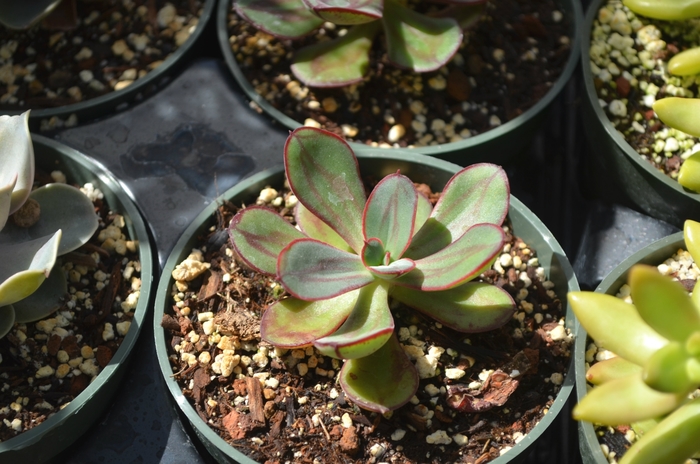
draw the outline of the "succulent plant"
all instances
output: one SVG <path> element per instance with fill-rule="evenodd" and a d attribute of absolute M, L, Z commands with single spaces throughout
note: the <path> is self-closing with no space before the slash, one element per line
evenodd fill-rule
<path fill-rule="evenodd" d="M 323 40 L 298 50 L 292 64 L 292 71 L 299 80 L 309 86 L 322 87 L 341 87 L 361 81 L 369 68 L 369 53 L 375 38 L 382 30 L 386 41 L 388 60 L 396 66 L 418 72 L 426 72 L 436 70 L 448 62 L 458 50 L 463 38 L 462 29 L 472 24 L 479 15 L 486 0 L 442 0 L 438 3 L 449 5 L 429 15 L 419 13 L 402 0 L 235 0 L 234 6 L 237 13 L 257 28 L 276 37 L 287 39 L 296 39 L 307 35 L 326 22 L 349 27 L 345 33 L 332 40 Z"/>
<path fill-rule="evenodd" d="M 658 100 L 654 103 L 653 108 L 660 120 L 671 127 L 696 137 L 700 137 L 700 99 L 693 98 L 667 97 Z M 700 152 L 695 152 L 684 161 L 680 168 L 678 176 L 678 182 L 684 187 L 695 192 L 700 192 Z"/>
<path fill-rule="evenodd" d="M 261 337 L 281 349 L 314 345 L 322 354 L 346 360 L 338 378 L 347 396 L 366 409 L 384 412 L 400 407 L 412 397 L 419 383 L 416 369 L 404 353 L 394 333 L 394 321 L 389 305 L 389 297 L 428 315 L 444 325 L 463 332 L 481 332 L 500 327 L 512 317 L 515 306 L 512 297 L 500 287 L 470 281 L 490 267 L 505 242 L 501 226 L 509 207 L 509 183 L 501 167 L 483 163 L 464 168 L 451 178 L 434 208 L 409 179 L 398 172 L 382 178 L 367 198 L 355 155 L 344 139 L 319 129 L 302 126 L 291 133 L 284 148 L 285 171 L 291 189 L 298 200 L 294 216 L 299 230 L 274 211 L 261 206 L 244 207 L 231 221 L 229 230 L 232 246 L 245 263 L 255 270 L 276 277 L 290 295 L 267 308 L 261 318 Z"/>
<path fill-rule="evenodd" d="M 622 457 L 619 464 L 676 463 L 681 464 L 700 451 L 700 398 L 695 392 L 700 386 L 700 284 L 696 285 L 691 297 L 681 284 L 662 274 L 653 266 L 637 265 L 630 269 L 628 278 L 633 305 L 613 296 L 591 292 L 571 292 L 567 297 L 574 312 L 582 325 L 599 346 L 615 353 L 617 357 L 596 363 L 587 372 L 586 377 L 594 386 L 573 410 L 574 419 L 609 425 L 631 424 L 641 436 Z M 696 263 L 700 257 L 700 222 L 686 221 L 684 228 L 684 237 L 687 248 Z"/>
<path fill-rule="evenodd" d="M 34 152 L 28 125 L 29 111 L 19 116 L 0 116 L 0 219 L 0 316 L 0 337 L 5 335 L 12 327 L 15 322 L 27 322 L 47 316 L 58 307 L 59 299 L 66 293 L 66 279 L 60 267 L 55 265 L 58 256 L 77 249 L 89 240 L 97 228 L 98 223 L 93 205 L 89 198 L 78 189 L 64 184 L 49 184 L 31 191 L 34 180 Z"/>

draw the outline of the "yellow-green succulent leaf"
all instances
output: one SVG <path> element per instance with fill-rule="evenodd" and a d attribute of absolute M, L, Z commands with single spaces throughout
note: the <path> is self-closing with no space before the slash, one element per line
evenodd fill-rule
<path fill-rule="evenodd" d="M 685 244 L 688 251 L 696 262 L 700 262 L 700 223 L 692 220 L 686 220 L 684 224 L 683 233 Z"/>
<path fill-rule="evenodd" d="M 677 180 L 678 180 L 679 184 L 685 188 L 694 192 L 700 192 L 700 152 L 696 152 L 684 161 L 680 168 Z"/>
<path fill-rule="evenodd" d="M 647 17 L 664 20 L 678 20 L 687 19 L 700 16 L 700 3 L 696 0 L 623 0 L 624 5 L 634 12 Z"/>
<path fill-rule="evenodd" d="M 591 366 L 586 373 L 586 380 L 595 385 L 599 385 L 607 382 L 613 380 L 631 375 L 640 373 L 643 368 L 618 356 L 612 358 L 602 361 L 596 363 Z"/>
<path fill-rule="evenodd" d="M 695 136 L 700 136 L 700 99 L 675 97 L 668 97 L 657 100 L 653 105 L 653 109 L 661 121 L 667 125 L 686 133 Z"/>
<path fill-rule="evenodd" d="M 674 75 L 683 76 L 694 75 L 700 73 L 700 47 L 695 47 L 683 51 L 677 54 L 670 59 L 668 63 L 668 72 Z"/>
<path fill-rule="evenodd" d="M 680 342 L 672 341 L 652 355 L 644 367 L 643 374 L 643 378 L 646 384 L 660 392 L 686 394 L 696 389 L 697 385 L 690 376 L 691 372 L 687 369 L 689 361 L 693 360 Z"/>

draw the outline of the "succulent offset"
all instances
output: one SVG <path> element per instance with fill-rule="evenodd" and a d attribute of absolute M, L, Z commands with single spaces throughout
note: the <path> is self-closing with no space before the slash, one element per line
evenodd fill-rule
<path fill-rule="evenodd" d="M 700 398 L 697 393 L 700 383 L 700 284 L 696 284 L 691 297 L 681 284 L 659 273 L 655 267 L 637 264 L 629 272 L 628 278 L 633 305 L 613 296 L 591 292 L 571 292 L 568 296 L 572 309 L 583 326 L 598 345 L 614 353 L 618 356 L 596 363 L 587 371 L 586 378 L 594 386 L 573 410 L 574 419 L 608 425 L 630 424 L 640 437 L 622 457 L 619 464 L 683 463 L 700 451 Z M 700 258 L 700 222 L 686 221 L 683 230 L 686 246 L 696 264 Z"/>
<path fill-rule="evenodd" d="M 660 120 L 671 127 L 696 137 L 700 137 L 700 99 L 673 97 L 666 97 L 655 102 L 653 108 Z M 696 0 L 624 0 L 624 5 L 637 14 L 660 20 L 682 20 L 700 17 L 700 1 Z M 693 47 L 678 53 L 669 60 L 667 69 L 670 74 L 683 77 L 697 75 L 700 71 L 700 47 Z M 700 192 L 700 153 L 695 153 L 685 160 L 680 169 L 678 176 L 678 182 L 684 187 L 695 192 Z"/>
<path fill-rule="evenodd" d="M 348 28 L 345 33 L 332 40 L 323 40 L 298 50 L 293 60 L 292 71 L 299 80 L 308 86 L 323 87 L 341 87 L 361 81 L 368 70 L 372 44 L 381 31 L 386 41 L 388 60 L 396 66 L 418 72 L 426 72 L 436 70 L 451 60 L 461 44 L 463 37 L 462 29 L 473 23 L 479 16 L 485 0 L 446 0 L 435 3 L 449 5 L 428 15 L 419 13 L 404 1 L 396 0 L 236 0 L 233 5 L 237 13 L 257 28 L 276 37 L 287 39 L 297 39 L 310 34 L 326 21 Z"/>
<path fill-rule="evenodd" d="M 298 200 L 295 215 L 298 230 L 277 213 L 262 206 L 250 206 L 240 211 L 231 221 L 229 232 L 233 247 L 246 264 L 260 272 L 276 277 L 290 295 L 267 308 L 261 318 L 261 338 L 277 347 L 292 348 L 312 345 L 324 355 L 346 360 L 338 379 L 347 396 L 363 408 L 383 412 L 398 408 L 411 398 L 418 387 L 418 375 L 394 334 L 394 320 L 388 304 L 390 297 L 431 317 L 446 326 L 462 332 L 482 332 L 502 326 L 511 318 L 516 307 L 511 296 L 498 286 L 470 281 L 489 268 L 503 247 L 505 236 L 501 226 L 509 207 L 509 185 L 502 167 L 482 163 L 462 169 L 447 183 L 435 208 L 407 177 L 397 172 L 384 177 L 367 197 L 355 155 L 347 143 L 337 136 L 316 128 L 303 127 L 291 132 L 284 149 L 285 169 L 290 188 Z"/>
<path fill-rule="evenodd" d="M 28 322 L 47 316 L 59 306 L 59 300 L 66 292 L 66 279 L 60 266 L 54 266 L 58 256 L 77 249 L 88 241 L 99 225 L 91 200 L 78 189 L 64 184 L 49 184 L 31 191 L 34 180 L 34 152 L 28 125 L 28 111 L 20 116 L 0 116 L 0 212 L 0 296 L 0 337 L 4 336 L 12 327 L 15 322 Z M 21 221 L 12 220 L 12 215 L 20 215 L 29 205 L 35 212 L 40 211 L 33 224 L 16 225 Z"/>

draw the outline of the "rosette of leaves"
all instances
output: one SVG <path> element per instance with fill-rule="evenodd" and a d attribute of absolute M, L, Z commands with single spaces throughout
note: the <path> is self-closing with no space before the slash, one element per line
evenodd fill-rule
<path fill-rule="evenodd" d="M 470 281 L 489 268 L 504 245 L 504 232 L 500 226 L 509 207 L 509 185 L 502 167 L 483 163 L 464 168 L 451 178 L 434 208 L 408 178 L 397 172 L 384 177 L 367 197 L 354 153 L 344 139 L 319 129 L 301 126 L 290 134 L 284 149 L 285 172 L 291 189 L 298 200 L 295 215 L 298 230 L 276 212 L 258 205 L 242 209 L 230 222 L 229 232 L 233 248 L 252 269 L 275 277 L 290 295 L 267 308 L 261 318 L 261 337 L 272 345 L 288 349 L 312 345 L 325 355 L 346 360 L 338 378 L 347 396 L 366 409 L 383 412 L 401 407 L 414 395 L 418 385 L 418 374 L 394 334 L 395 326 L 389 303 L 390 297 L 460 332 L 480 332 L 498 328 L 511 319 L 516 305 L 509 294 L 497 286 Z"/>
<path fill-rule="evenodd" d="M 661 274 L 653 266 L 637 265 L 630 269 L 628 277 L 633 305 L 613 296 L 591 292 L 571 292 L 567 297 L 574 312 L 582 325 L 598 345 L 615 353 L 617 357 L 596 363 L 587 371 L 586 378 L 594 386 L 573 410 L 574 419 L 612 426 L 630 424 L 640 437 L 622 457 L 619 464 L 683 463 L 700 451 L 700 398 L 694 393 L 700 386 L 700 284 L 696 284 L 691 297 L 679 282 Z M 700 223 L 686 220 L 683 231 L 686 246 L 696 263 L 700 257 Z"/>
<path fill-rule="evenodd" d="M 237 13 L 258 29 L 282 39 L 297 39 L 308 35 L 326 22 L 348 27 L 347 33 L 331 40 L 323 40 L 300 49 L 295 55 L 291 69 L 295 76 L 306 85 L 317 87 L 341 87 L 361 81 L 369 69 L 370 50 L 376 37 L 382 32 L 386 41 L 387 57 L 390 62 L 398 67 L 419 72 L 433 71 L 444 65 L 454 56 L 462 42 L 463 34 L 462 30 L 475 22 L 487 0 L 443 0 L 438 3 L 449 5 L 430 14 L 418 13 L 404 1 L 396 0 L 236 0 L 233 5 Z"/>
<path fill-rule="evenodd" d="M 47 316 L 58 308 L 60 298 L 67 292 L 65 276 L 60 266 L 55 266 L 58 256 L 73 251 L 86 243 L 97 229 L 98 223 L 93 204 L 88 197 L 76 188 L 63 184 L 48 184 L 32 191 L 34 179 L 34 152 L 28 125 L 29 111 L 19 116 L 0 116 L 0 337 L 5 335 L 16 322 L 27 322 L 37 320 Z M 17 220 L 18 216 L 35 218 L 31 221 Z"/>

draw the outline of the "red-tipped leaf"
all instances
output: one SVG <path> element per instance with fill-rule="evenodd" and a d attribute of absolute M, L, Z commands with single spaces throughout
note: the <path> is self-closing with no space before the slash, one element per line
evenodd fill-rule
<path fill-rule="evenodd" d="M 355 25 L 377 20 L 382 17 L 384 0 L 303 0 L 307 7 L 314 11 L 316 15 L 327 21 L 341 25 Z"/>
<path fill-rule="evenodd" d="M 297 225 L 307 236 L 329 244 L 344 251 L 352 251 L 348 244 L 328 225 L 312 213 L 301 203 L 297 203 L 294 210 L 294 215 Z"/>

